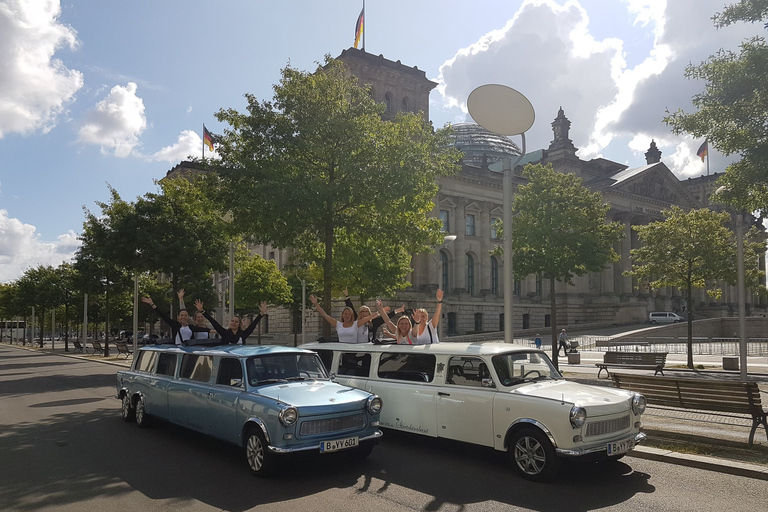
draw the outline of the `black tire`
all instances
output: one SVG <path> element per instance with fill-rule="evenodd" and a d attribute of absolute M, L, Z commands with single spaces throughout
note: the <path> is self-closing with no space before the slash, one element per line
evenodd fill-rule
<path fill-rule="evenodd" d="M 513 436 L 509 448 L 509 453 L 513 464 L 523 478 L 538 482 L 550 480 L 555 477 L 563 461 L 557 458 L 554 448 L 545 434 L 536 428 L 531 427 L 520 430 Z"/>
<path fill-rule="evenodd" d="M 151 424 L 151 418 L 145 411 L 145 400 L 143 396 L 140 396 L 137 401 L 135 407 L 134 412 L 135 420 L 137 424 L 140 428 L 148 428 Z"/>
<path fill-rule="evenodd" d="M 653 325 L 655 325 L 659 323 L 655 320 L 652 320 L 650 323 Z"/>
<path fill-rule="evenodd" d="M 136 419 L 136 413 L 135 409 L 132 405 L 130 396 L 126 393 L 122 398 L 121 409 L 121 413 L 122 417 L 125 422 L 134 422 Z"/>
<path fill-rule="evenodd" d="M 246 461 L 252 474 L 259 477 L 263 477 L 270 476 L 274 471 L 276 466 L 273 454 L 269 451 L 265 437 L 260 427 L 251 427 L 246 434 L 244 442 L 244 449 Z"/>

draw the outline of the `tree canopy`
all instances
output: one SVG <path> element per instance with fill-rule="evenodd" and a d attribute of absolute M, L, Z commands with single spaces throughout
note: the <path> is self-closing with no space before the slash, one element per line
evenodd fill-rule
<path fill-rule="evenodd" d="M 404 287 L 411 256 L 436 244 L 441 237 L 439 220 L 428 217 L 437 191 L 436 177 L 457 172 L 458 153 L 448 144 L 447 129 L 434 132 L 421 114 L 399 113 L 393 121 L 382 120 L 383 105 L 377 104 L 341 62 L 329 58 L 312 73 L 285 67 L 271 101 L 260 101 L 247 93 L 247 113 L 222 108 L 216 118 L 230 126 L 217 140 L 220 161 L 211 163 L 221 184 L 220 203 L 233 214 L 235 227 L 258 243 L 269 243 L 278 248 L 293 247 L 300 260 L 323 268 L 324 300 L 329 302 L 333 291 L 347 286 L 356 294 L 372 296 Z"/>
<path fill-rule="evenodd" d="M 573 174 L 556 172 L 550 165 L 535 164 L 524 167 L 523 176 L 528 179 L 528 183 L 519 187 L 514 199 L 514 215 L 512 228 L 514 273 L 520 279 L 534 273 L 550 281 L 552 339 L 556 341 L 557 325 L 555 290 L 555 281 L 572 284 L 573 277 L 603 270 L 608 263 L 617 261 L 619 257 L 614 250 L 614 245 L 622 238 L 623 228 L 620 222 L 607 223 L 606 218 L 610 205 L 604 202 L 600 193 L 592 192 L 582 185 L 580 178 Z M 557 344 L 553 342 L 553 361 L 557 361 Z"/>
<path fill-rule="evenodd" d="M 738 154 L 741 159 L 728 167 L 719 181 L 725 187 L 717 197 L 726 203 L 748 211 L 759 211 L 768 216 L 768 46 L 763 36 L 756 36 L 742 42 L 739 52 L 723 49 L 698 65 L 688 64 L 685 73 L 686 78 L 705 81 L 704 92 L 694 96 L 692 102 L 697 111 L 688 113 L 680 109 L 667 115 L 664 120 L 676 134 L 688 133 L 696 137 L 705 137 L 709 144 L 725 155 Z M 721 27 L 740 21 L 753 22 L 768 18 L 768 0 L 743 0 L 724 9 L 713 17 L 716 26 Z"/>
<path fill-rule="evenodd" d="M 727 226 L 730 221 L 729 213 L 702 209 L 693 210 L 686 212 L 677 206 L 664 211 L 665 220 L 633 227 L 637 232 L 642 245 L 631 251 L 632 267 L 626 274 L 647 281 L 652 290 L 669 286 L 678 288 L 684 292 L 687 300 L 688 320 L 688 366 L 693 369 L 692 334 L 693 289 L 705 289 L 711 296 L 720 297 L 721 291 L 716 282 L 736 283 L 737 276 L 736 247 L 733 241 L 733 233 Z M 744 248 L 746 282 L 753 285 L 759 283 L 758 253 L 763 254 L 764 243 L 746 242 Z M 757 234 L 751 231 L 748 238 Z"/>

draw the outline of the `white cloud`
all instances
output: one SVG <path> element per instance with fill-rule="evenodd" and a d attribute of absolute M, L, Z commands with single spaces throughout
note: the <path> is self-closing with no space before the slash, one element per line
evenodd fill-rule
<path fill-rule="evenodd" d="M 64 262 L 72 260 L 77 249 L 80 245 L 77 234 L 71 230 L 67 233 L 59 236 L 57 242 L 49 242 L 41 241 L 34 225 L 26 224 L 15 218 L 9 218 L 6 210 L 0 209 L 0 282 L 7 282 L 19 278 L 27 269 L 42 265 L 57 266 Z"/>
<path fill-rule="evenodd" d="M 62 10 L 58 0 L 6 0 L 0 3 L 0 138 L 9 133 L 25 134 L 37 130 L 48 131 L 54 127 L 59 116 L 64 113 L 66 104 L 72 101 L 74 95 L 83 85 L 83 75 L 80 71 L 67 69 L 59 59 L 53 57 L 62 47 L 76 48 L 78 43 L 74 29 L 57 22 Z"/>
<path fill-rule="evenodd" d="M 601 156 L 633 165 L 645 165 L 643 154 L 653 138 L 663 153 L 662 159 L 679 176 L 700 175 L 707 169 L 694 154 L 701 141 L 687 136 L 675 136 L 662 121 L 667 109 L 692 111 L 691 96 L 704 90 L 704 84 L 684 78 L 684 67 L 690 62 L 697 64 L 722 48 L 737 49 L 740 41 L 761 31 L 762 27 L 752 24 L 739 24 L 718 31 L 712 26 L 711 16 L 723 8 L 722 0 L 624 0 L 618 16 L 597 11 L 589 12 L 576 0 L 557 3 L 553 0 L 527 0 L 503 28 L 488 33 L 471 46 L 460 50 L 441 66 L 438 89 L 444 101 L 433 110 L 456 111 L 455 120 L 463 121 L 466 99 L 474 88 L 487 83 L 505 84 L 523 93 L 533 104 L 538 119 L 526 134 L 528 150 L 548 147 L 552 138 L 551 123 L 561 105 L 572 123 L 570 136 L 584 160 Z M 732 159 L 725 159 L 710 148 L 712 169 L 721 171 Z M 595 33 L 608 34 L 598 39 Z"/>
<path fill-rule="evenodd" d="M 152 155 L 151 159 L 157 161 L 166 161 L 172 163 L 177 163 L 182 160 L 186 160 L 193 156 L 202 155 L 203 141 L 199 134 L 191 130 L 184 130 L 179 136 L 175 144 L 165 147 Z M 207 152 L 206 157 L 217 157 L 216 153 L 211 154 Z"/>
<path fill-rule="evenodd" d="M 136 95 L 137 89 L 137 83 L 129 82 L 126 87 L 116 86 L 112 88 L 106 98 L 100 101 L 88 115 L 88 121 L 81 128 L 79 134 L 79 141 L 101 146 L 101 151 L 106 154 L 112 152 L 116 157 L 123 158 L 130 156 L 136 147 L 140 145 L 139 137 L 146 128 L 147 124 L 143 100 Z"/>

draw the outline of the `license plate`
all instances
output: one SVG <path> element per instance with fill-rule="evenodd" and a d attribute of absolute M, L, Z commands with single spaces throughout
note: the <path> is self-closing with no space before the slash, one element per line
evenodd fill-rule
<path fill-rule="evenodd" d="M 325 441 L 320 444 L 320 453 L 328 453 L 346 449 L 353 448 L 358 446 L 358 437 L 351 437 L 343 439 L 330 441 Z"/>
<path fill-rule="evenodd" d="M 635 444 L 634 438 L 630 438 L 620 441 L 607 443 L 607 455 L 610 456 L 616 455 L 623 454 L 634 448 Z"/>

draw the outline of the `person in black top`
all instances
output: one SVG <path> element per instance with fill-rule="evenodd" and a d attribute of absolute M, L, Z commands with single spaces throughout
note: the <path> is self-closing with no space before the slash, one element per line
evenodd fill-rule
<path fill-rule="evenodd" d="M 385 321 L 381 316 L 377 316 L 365 325 L 368 327 L 366 329 L 368 340 L 358 340 L 358 343 L 367 341 L 371 342 L 377 339 L 376 334 L 379 328 L 384 325 Z M 352 310 L 354 319 L 357 320 L 358 315 L 349 296 L 347 287 L 343 290 L 345 298 L 345 306 L 350 308 Z M 405 306 L 403 306 L 394 311 L 390 312 L 388 307 L 384 308 L 389 318 L 392 319 L 396 316 L 402 313 L 410 315 L 412 313 L 406 310 Z M 368 308 L 369 314 L 370 312 L 370 308 Z"/>
<path fill-rule="evenodd" d="M 204 311 L 203 302 L 198 299 L 195 302 L 196 309 L 203 314 L 205 318 L 209 321 L 221 338 L 221 344 L 245 344 L 245 340 L 250 336 L 255 328 L 267 311 L 267 304 L 263 300 L 260 307 L 260 312 L 250 325 L 243 330 L 241 327 L 241 321 L 239 316 L 233 316 L 230 320 L 228 329 L 223 328 L 214 318 Z"/>
<path fill-rule="evenodd" d="M 207 328 L 194 325 L 186 325 L 189 320 L 189 315 L 187 309 L 181 309 L 178 314 L 176 321 L 170 318 L 157 308 L 152 299 L 148 297 L 141 297 L 142 302 L 150 305 L 171 329 L 172 334 L 172 338 L 177 345 L 187 344 L 186 342 L 193 337 L 194 332 L 208 332 Z"/>

